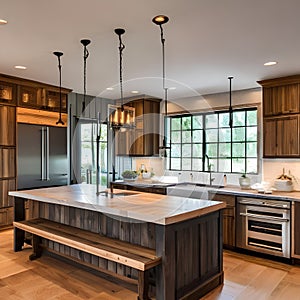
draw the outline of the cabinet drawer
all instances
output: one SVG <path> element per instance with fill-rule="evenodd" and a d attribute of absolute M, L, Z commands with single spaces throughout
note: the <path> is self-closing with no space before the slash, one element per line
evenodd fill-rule
<path fill-rule="evenodd" d="M 215 201 L 221 201 L 226 203 L 227 205 L 227 207 L 235 207 L 235 196 L 231 195 L 214 194 L 211 194 L 211 199 Z"/>
<path fill-rule="evenodd" d="M 4 208 L 0 209 L 0 228 L 3 227 L 7 227 L 12 225 L 13 221 L 13 207 L 7 207 L 9 208 Z"/>

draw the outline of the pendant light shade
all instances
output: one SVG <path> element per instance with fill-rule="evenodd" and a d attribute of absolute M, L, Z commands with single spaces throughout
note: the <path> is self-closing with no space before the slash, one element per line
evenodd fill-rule
<path fill-rule="evenodd" d="M 125 45 L 122 41 L 122 36 L 125 32 L 125 30 L 121 28 L 118 28 L 113 31 L 118 35 L 119 41 L 119 69 L 120 91 L 120 98 L 121 106 L 113 105 L 109 105 L 109 119 L 110 127 L 115 130 L 118 130 L 122 128 L 130 128 L 134 127 L 135 119 L 135 108 L 124 105 L 123 88 L 123 65 L 122 67 L 123 59 L 123 50 L 125 49 Z"/>
<path fill-rule="evenodd" d="M 163 29 L 162 25 L 168 22 L 169 18 L 166 16 L 162 15 L 158 15 L 153 18 L 152 21 L 156 26 L 157 24 L 160 28 L 161 36 L 160 34 L 161 39 L 162 51 L 162 71 L 163 83 L 164 97 L 165 117 L 164 126 L 165 126 L 164 130 L 165 132 L 163 140 L 163 145 L 159 147 L 160 149 L 164 150 L 163 156 L 166 156 L 166 149 L 170 149 L 170 147 L 167 147 L 167 143 L 166 132 L 165 128 L 166 128 L 167 107 L 168 103 L 168 88 L 167 88 L 165 83 L 166 79 L 165 70 L 165 41 Z"/>
<path fill-rule="evenodd" d="M 91 42 L 91 41 L 87 39 L 83 39 L 80 41 L 84 48 L 84 52 L 83 56 L 84 60 L 84 75 L 83 73 L 84 81 L 84 90 L 82 106 L 82 112 L 84 112 L 86 104 L 86 62 L 89 55 L 89 51 L 87 49 L 87 44 L 88 46 Z"/>
<path fill-rule="evenodd" d="M 53 52 L 53 54 L 57 57 L 58 61 L 59 77 L 59 118 L 57 122 L 56 121 L 57 126 L 59 124 L 64 125 L 64 121 L 63 123 L 61 114 L 62 108 L 62 101 L 61 84 L 61 63 L 60 59 L 63 54 L 62 52 Z"/>

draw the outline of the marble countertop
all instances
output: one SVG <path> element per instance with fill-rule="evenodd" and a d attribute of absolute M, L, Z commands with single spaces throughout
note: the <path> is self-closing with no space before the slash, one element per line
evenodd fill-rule
<path fill-rule="evenodd" d="M 96 195 L 96 187 L 92 185 L 81 184 L 79 185 L 73 185 L 57 187 L 18 191 L 9 192 L 9 195 L 53 204 L 57 204 L 96 211 L 115 216 L 119 218 L 128 218 L 143 222 L 149 222 L 157 224 L 166 225 L 183 221 L 203 215 L 225 208 L 226 204 L 222 202 L 216 201 L 194 199 L 157 194 L 118 190 L 114 188 L 114 194 L 110 194 L 107 189 L 107 194 Z"/>

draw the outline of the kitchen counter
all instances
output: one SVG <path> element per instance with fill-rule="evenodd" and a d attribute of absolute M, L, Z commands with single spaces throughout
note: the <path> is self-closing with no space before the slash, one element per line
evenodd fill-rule
<path fill-rule="evenodd" d="M 21 221 L 27 218 L 42 218 L 98 233 L 102 235 L 154 249 L 157 256 L 161 257 L 162 264 L 157 266 L 153 277 L 155 292 L 157 300 L 180 299 L 198 299 L 216 287 L 223 283 L 222 226 L 222 210 L 225 206 L 224 202 L 193 199 L 123 190 L 114 190 L 113 194 L 109 193 L 97 196 L 95 186 L 89 185 L 73 185 L 67 186 L 32 190 L 9 192 L 14 198 L 14 221 Z M 45 240 L 44 244 L 49 250 L 65 257 L 71 256 L 84 265 L 91 264 L 93 268 L 100 268 L 109 273 L 117 273 L 119 277 L 137 278 L 137 274 L 131 269 L 110 261 L 96 257 L 75 249 L 69 249 L 57 243 L 49 243 Z M 14 250 L 21 251 L 25 241 L 25 232 L 15 227 L 14 232 Z"/>
<path fill-rule="evenodd" d="M 200 200 L 163 195 L 130 191 L 114 190 L 113 195 L 109 192 L 105 195 L 96 196 L 96 187 L 92 185 L 83 185 L 73 185 L 49 188 L 9 192 L 9 195 L 22 198 L 40 201 L 53 204 L 58 204 L 91 210 L 95 210 L 100 212 L 114 215 L 118 217 L 130 218 L 144 222 L 151 222 L 157 224 L 166 225 L 183 221 L 219 210 L 225 207 L 223 203 L 207 200 Z"/>

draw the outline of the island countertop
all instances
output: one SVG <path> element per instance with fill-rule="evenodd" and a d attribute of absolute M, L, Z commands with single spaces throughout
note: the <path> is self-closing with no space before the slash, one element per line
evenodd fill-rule
<path fill-rule="evenodd" d="M 156 194 L 129 191 L 115 190 L 113 194 L 108 193 L 104 194 L 96 195 L 96 187 L 92 185 L 80 184 L 77 185 L 70 185 L 66 186 L 9 192 L 10 197 L 11 196 L 34 200 L 53 204 L 57 204 L 101 212 L 123 218 L 129 218 L 144 222 L 150 222 L 155 224 L 166 225 L 183 221 L 197 217 L 225 208 L 226 204 L 222 202 L 215 201 L 194 199 L 172 196 Z"/>

